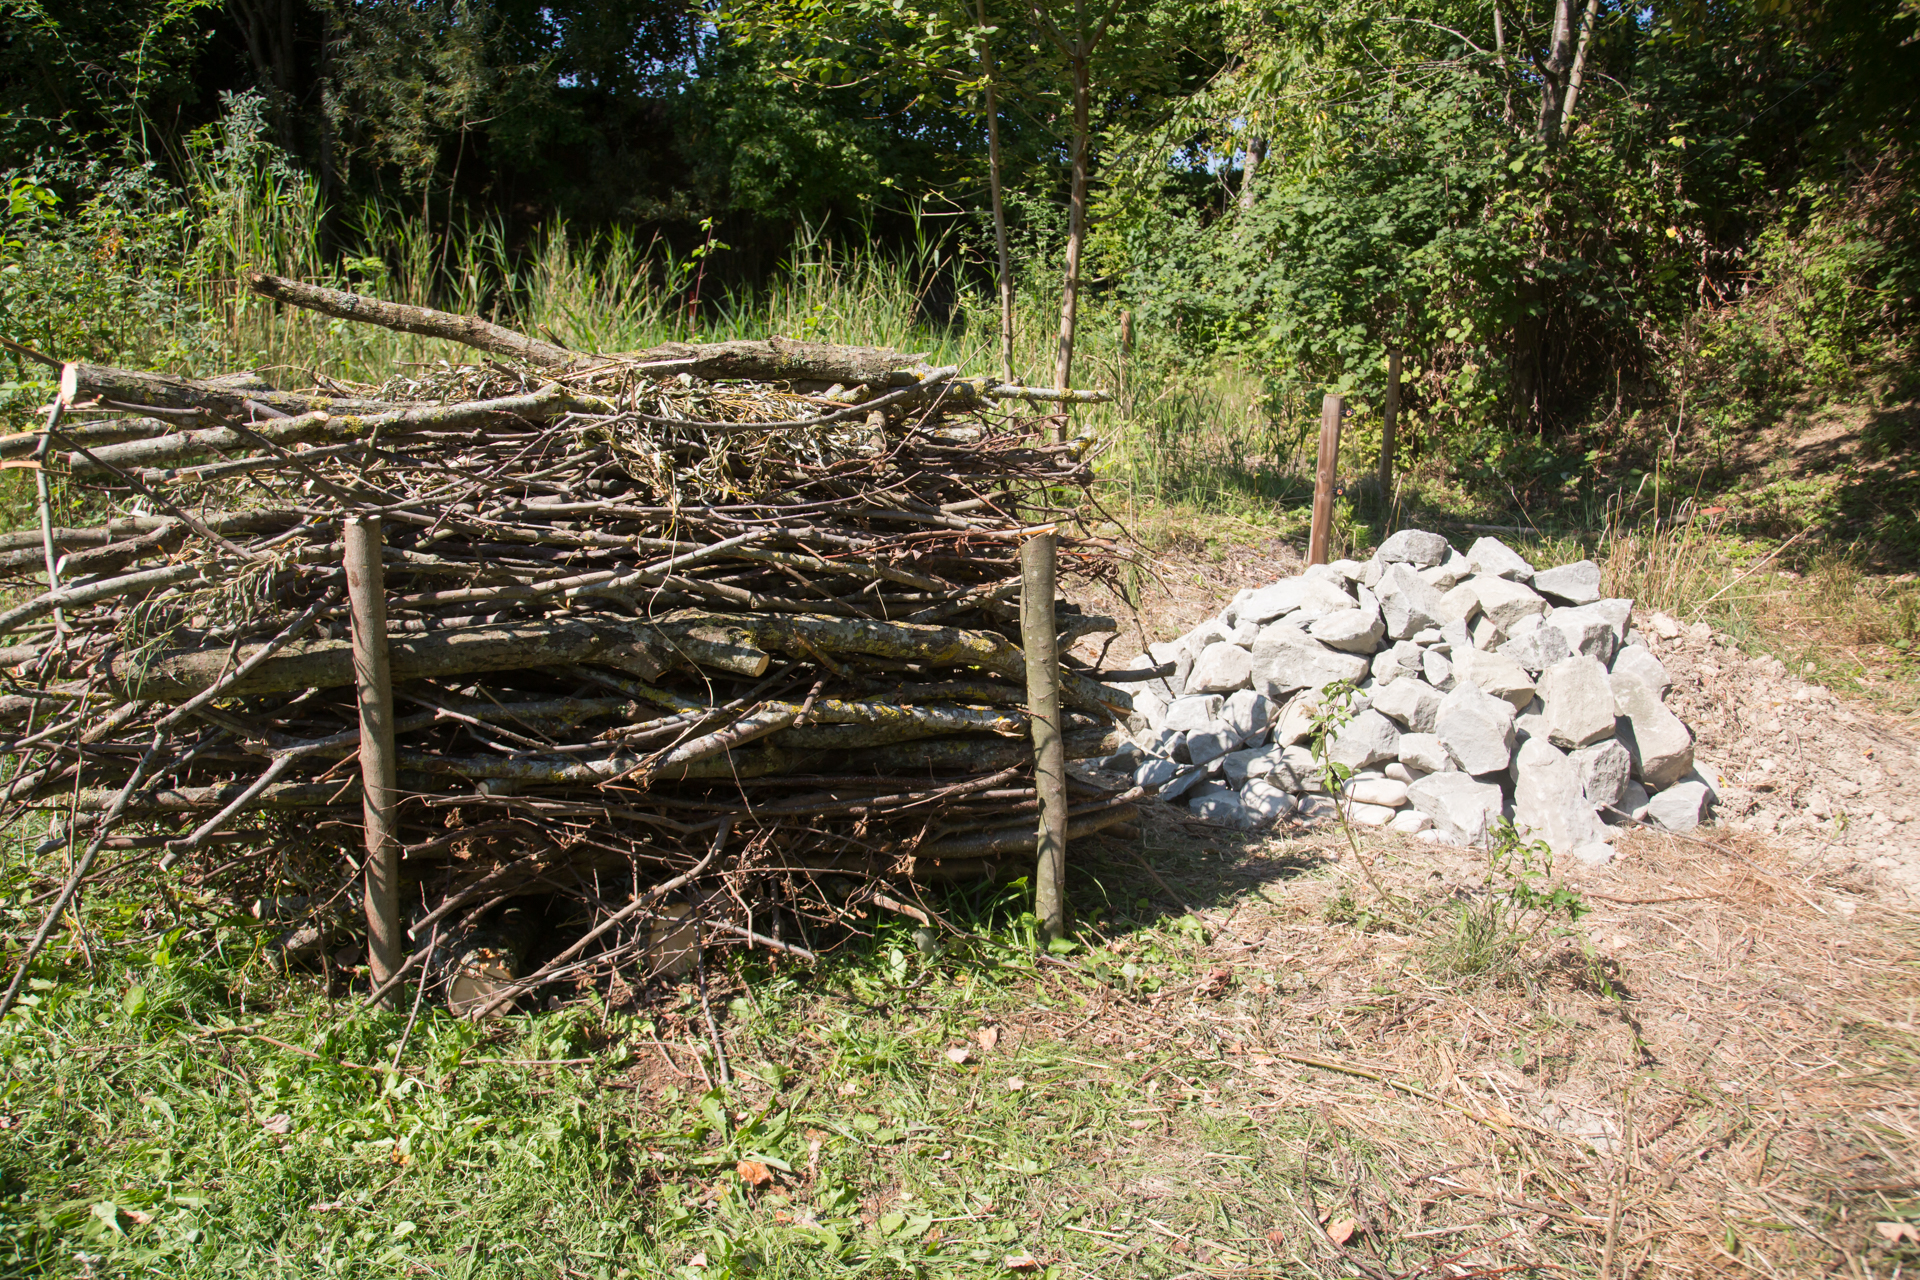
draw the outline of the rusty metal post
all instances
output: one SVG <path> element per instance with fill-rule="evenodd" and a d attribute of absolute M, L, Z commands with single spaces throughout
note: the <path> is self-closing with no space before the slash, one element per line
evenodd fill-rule
<path fill-rule="evenodd" d="M 1343 397 L 1327 394 L 1323 400 L 1316 475 L 1308 550 L 1308 565 L 1327 563 L 1330 536 L 1341 422 L 1345 409 Z"/>
<path fill-rule="evenodd" d="M 353 662 L 360 724 L 359 756 L 361 765 L 366 856 L 364 901 L 368 930 L 368 960 L 372 983 L 377 988 L 394 974 L 401 962 L 402 940 L 399 917 L 399 846 L 397 816 L 397 769 L 382 560 L 383 532 L 379 515 L 344 520 L 344 558 L 351 608 Z"/>

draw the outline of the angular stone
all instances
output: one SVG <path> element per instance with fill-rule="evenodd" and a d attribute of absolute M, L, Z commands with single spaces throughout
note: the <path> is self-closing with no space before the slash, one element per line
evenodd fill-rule
<path fill-rule="evenodd" d="M 1376 553 L 1376 558 L 1385 563 L 1404 562 L 1420 568 L 1443 563 L 1451 550 L 1447 539 L 1438 534 L 1416 529 L 1404 529 L 1393 534 L 1384 541 Z"/>
<path fill-rule="evenodd" d="M 1230 642 L 1233 631 L 1232 625 L 1215 618 L 1204 622 L 1181 638 L 1190 651 L 1196 655 L 1196 665 L 1200 656 L 1212 644 L 1223 642 Z"/>
<path fill-rule="evenodd" d="M 1371 664 L 1369 658 L 1340 652 L 1321 644 L 1290 623 L 1279 623 L 1264 628 L 1257 639 L 1252 654 L 1252 678 L 1254 687 L 1273 698 L 1301 689 L 1320 689 L 1336 681 L 1357 681 L 1368 674 Z"/>
<path fill-rule="evenodd" d="M 1532 585 L 1535 590 L 1559 603 L 1576 606 L 1592 603 L 1600 599 L 1601 572 L 1598 565 L 1592 560 L 1584 560 L 1570 564 L 1537 572 L 1533 575 Z"/>
<path fill-rule="evenodd" d="M 1399 761 L 1410 769 L 1429 774 L 1451 771 L 1457 768 L 1437 736 L 1430 733 L 1404 733 L 1400 740 Z"/>
<path fill-rule="evenodd" d="M 1190 761 L 1196 765 L 1207 765 L 1222 758 L 1242 744 L 1242 738 L 1239 733 L 1221 722 L 1215 722 L 1204 729 L 1193 731 L 1187 735 L 1187 750 Z"/>
<path fill-rule="evenodd" d="M 1147 759 L 1146 754 L 1133 742 L 1123 740 L 1118 749 L 1109 755 L 1087 761 L 1094 767 L 1120 773 L 1131 773 Z"/>
<path fill-rule="evenodd" d="M 1306 742 L 1313 734 L 1313 717 L 1318 711 L 1322 701 L 1318 690 L 1305 690 L 1287 702 L 1273 730 L 1272 741 L 1278 746 L 1290 746 Z"/>
<path fill-rule="evenodd" d="M 1471 845 L 1483 842 L 1491 824 L 1502 816 L 1504 804 L 1501 787 L 1476 781 L 1465 773 L 1432 773 L 1416 781 L 1408 788 L 1411 805 L 1433 820 L 1436 829 L 1449 838 Z"/>
<path fill-rule="evenodd" d="M 1278 759 L 1273 763 L 1266 778 L 1274 786 L 1296 793 L 1317 789 L 1321 786 L 1319 766 L 1308 749 L 1301 746 L 1290 746 L 1282 749 Z"/>
<path fill-rule="evenodd" d="M 1277 710 L 1272 701 L 1263 694 L 1249 689 L 1242 689 L 1229 696 L 1221 712 L 1222 721 L 1241 733 L 1243 742 L 1250 743 L 1266 734 L 1271 727 Z"/>
<path fill-rule="evenodd" d="M 1154 682 L 1154 686 L 1166 695 L 1169 700 L 1179 697 L 1185 692 L 1185 682 L 1193 664 L 1193 654 L 1183 645 L 1176 642 L 1157 642 L 1148 646 L 1147 651 L 1152 666 L 1159 667 L 1171 662 L 1175 663 L 1175 671 L 1173 675 Z"/>
<path fill-rule="evenodd" d="M 1544 704 L 1537 695 L 1526 707 L 1520 709 L 1515 718 L 1516 742 L 1524 742 L 1528 737 L 1546 737 L 1547 730 Z"/>
<path fill-rule="evenodd" d="M 1203 729 L 1220 718 L 1226 700 L 1218 694 L 1198 694 L 1180 697 L 1170 705 L 1161 727 L 1167 731 L 1189 732 Z"/>
<path fill-rule="evenodd" d="M 1371 692 L 1373 709 L 1391 718 L 1407 730 L 1418 733 L 1432 732 L 1442 695 L 1431 686 L 1418 679 L 1402 678 L 1383 685 L 1377 685 Z"/>
<path fill-rule="evenodd" d="M 1671 686 L 1671 677 L 1659 659 L 1643 646 L 1624 646 L 1613 657 L 1611 671 L 1635 675 L 1657 693 L 1664 694 Z"/>
<path fill-rule="evenodd" d="M 1615 857 L 1613 847 L 1601 841 L 1591 841 L 1576 847 L 1571 854 L 1576 860 L 1589 867 L 1605 866 Z"/>
<path fill-rule="evenodd" d="M 1503 771 L 1510 765 L 1515 738 L 1514 725 L 1515 709 L 1510 702 L 1464 683 L 1448 693 L 1443 699 L 1436 717 L 1435 733 L 1450 755 L 1466 773 L 1480 775 Z"/>
<path fill-rule="evenodd" d="M 1566 856 L 1582 844 L 1603 838 L 1603 828 L 1583 791 L 1578 768 L 1562 751 L 1538 736 L 1521 745 L 1514 764 L 1514 824 L 1525 839 L 1542 838 L 1556 855 Z"/>
<path fill-rule="evenodd" d="M 1509 638 L 1495 647 L 1495 651 L 1513 658 L 1531 673 L 1539 674 L 1573 653 L 1559 630 L 1546 627 L 1544 618 L 1530 614 L 1508 631 Z"/>
<path fill-rule="evenodd" d="M 1250 748 L 1229 752 L 1223 759 L 1223 772 L 1228 781 L 1235 786 L 1242 785 L 1251 778 L 1268 776 L 1280 757 L 1280 748 L 1267 746 Z"/>
<path fill-rule="evenodd" d="M 1644 820 L 1669 831 L 1684 833 L 1693 830 L 1705 819 L 1709 801 L 1708 787 L 1702 782 L 1680 781 L 1659 791 L 1651 797 L 1646 807 Z"/>
<path fill-rule="evenodd" d="M 1140 720 L 1144 726 L 1152 726 L 1163 722 L 1171 700 L 1162 695 L 1158 690 L 1136 686 L 1133 696 L 1133 718 Z"/>
<path fill-rule="evenodd" d="M 1250 830 L 1259 825 L 1260 819 L 1248 809 L 1237 794 L 1230 792 L 1195 797 L 1189 804 L 1190 811 L 1198 819 L 1209 824 Z"/>
<path fill-rule="evenodd" d="M 1390 562 L 1374 590 L 1380 602 L 1388 636 L 1396 640 L 1409 638 L 1425 628 L 1438 625 L 1443 619 L 1440 592 L 1403 564 Z"/>
<path fill-rule="evenodd" d="M 1256 638 L 1261 625 L 1249 619 L 1242 619 L 1235 623 L 1230 639 L 1231 642 L 1241 647 L 1250 649 L 1252 642 Z"/>
<path fill-rule="evenodd" d="M 1393 808 L 1399 808 L 1407 803 L 1409 784 L 1383 777 L 1355 778 L 1346 789 L 1347 795 L 1356 802 Z"/>
<path fill-rule="evenodd" d="M 1342 588 L 1322 579 L 1295 576 L 1255 590 L 1242 602 L 1237 611 L 1237 618 L 1265 624 L 1285 615 L 1301 612 L 1307 616 L 1299 621 L 1310 621 L 1331 612 L 1353 607 L 1354 601 Z"/>
<path fill-rule="evenodd" d="M 1699 782 L 1708 788 L 1708 801 L 1710 805 L 1719 804 L 1723 785 L 1723 780 L 1720 772 L 1715 766 L 1696 758 L 1694 768 L 1682 781 Z"/>
<path fill-rule="evenodd" d="M 1355 608 L 1329 614 L 1313 622 L 1308 629 L 1308 635 L 1335 649 L 1371 657 L 1384 633 L 1384 624 L 1380 611 Z"/>
<path fill-rule="evenodd" d="M 1198 784 L 1206 780 L 1207 774 L 1203 769 L 1189 765 L 1169 782 L 1162 785 L 1159 793 L 1161 798 L 1170 801 L 1177 799 Z"/>
<path fill-rule="evenodd" d="M 1607 669 L 1597 658 L 1583 655 L 1566 658 L 1547 670 L 1541 677 L 1539 691 L 1545 706 L 1546 734 L 1550 742 L 1564 749 L 1578 748 L 1610 738 L 1614 731 L 1614 699 Z"/>
<path fill-rule="evenodd" d="M 1622 823 L 1629 819 L 1643 822 L 1650 797 L 1646 789 L 1637 781 L 1629 780 L 1618 803 L 1612 807 L 1619 812 L 1603 815 L 1609 823 Z"/>
<path fill-rule="evenodd" d="M 1482 616 L 1472 620 L 1470 638 L 1473 648 L 1485 651 L 1496 651 L 1506 639 L 1505 633 L 1489 619 Z"/>
<path fill-rule="evenodd" d="M 1499 540 L 1492 537 L 1482 536 L 1475 541 L 1467 552 L 1467 558 L 1476 574 L 1526 583 L 1534 576 L 1533 566 Z"/>
<path fill-rule="evenodd" d="M 1397 758 L 1400 733 L 1398 726 L 1378 711 L 1370 709 L 1356 716 L 1340 729 L 1328 745 L 1328 757 L 1333 761 L 1355 769 Z"/>
<path fill-rule="evenodd" d="M 1620 805 L 1631 778 L 1631 757 L 1622 744 L 1613 738 L 1572 752 L 1570 757 L 1579 773 L 1583 790 L 1589 804 L 1596 810 L 1604 810 Z"/>
<path fill-rule="evenodd" d="M 1605 601 L 1583 606 L 1558 608 L 1543 621 L 1541 640 L 1544 654 L 1555 632 L 1569 654 L 1583 654 L 1597 658 L 1604 664 L 1611 661 L 1619 645 L 1623 630 L 1614 620 L 1615 611 L 1605 608 Z"/>
<path fill-rule="evenodd" d="M 1450 691 L 1456 683 L 1452 663 L 1448 656 L 1442 654 L 1433 649 L 1429 649 L 1424 652 L 1422 662 L 1422 673 L 1427 683 L 1443 692 Z"/>
<path fill-rule="evenodd" d="M 1251 678 L 1253 660 L 1250 652 L 1230 642 L 1218 642 L 1208 646 L 1196 661 L 1187 684 L 1189 694 L 1226 693 L 1246 687 Z"/>
<path fill-rule="evenodd" d="M 1535 684 L 1521 665 L 1509 656 L 1469 647 L 1462 651 L 1455 651 L 1451 657 L 1456 685 L 1463 683 L 1471 684 L 1512 704 L 1517 711 L 1534 700 Z"/>
<path fill-rule="evenodd" d="M 1343 559 L 1330 562 L 1328 568 L 1350 584 L 1359 583 L 1363 577 L 1365 567 L 1363 562 L 1350 559 Z"/>
<path fill-rule="evenodd" d="M 1470 560 L 1459 552 L 1450 549 L 1448 556 L 1441 564 L 1420 571 L 1422 577 L 1444 593 L 1474 574 Z"/>
<path fill-rule="evenodd" d="M 1474 588 L 1482 612 L 1500 628 L 1513 635 L 1516 623 L 1525 617 L 1544 613 L 1547 603 L 1545 599 L 1527 586 L 1504 578 L 1477 576 L 1468 581 Z"/>
<path fill-rule="evenodd" d="M 1444 626 L 1449 623 L 1470 623 L 1478 617 L 1481 608 L 1476 588 L 1469 583 L 1463 582 L 1446 590 L 1440 597 L 1437 619 Z"/>
<path fill-rule="evenodd" d="M 1397 641 L 1374 657 L 1371 669 L 1372 677 L 1377 684 L 1385 684 L 1403 676 L 1420 676 L 1423 672 L 1422 660 L 1424 651 L 1410 640 Z"/>
<path fill-rule="evenodd" d="M 1286 792 L 1261 780 L 1253 780 L 1240 792 L 1242 804 L 1262 824 L 1268 824 L 1293 812 L 1296 806 L 1293 797 Z"/>
<path fill-rule="evenodd" d="M 1431 828 L 1434 822 L 1429 815 L 1412 808 L 1406 808 L 1397 812 L 1395 816 L 1387 825 L 1389 830 L 1406 835 L 1414 835 Z"/>
<path fill-rule="evenodd" d="M 1664 789 L 1684 777 L 1693 768 L 1693 743 L 1687 727 L 1660 701 L 1659 695 L 1637 676 L 1621 673 L 1609 676 L 1615 704 L 1617 735 L 1632 757 L 1635 776 L 1655 790 Z"/>
<path fill-rule="evenodd" d="M 1180 772 L 1181 766 L 1169 759 L 1157 759 L 1149 759 L 1137 769 L 1134 776 L 1135 784 L 1150 791 L 1155 791 L 1170 781 Z"/>

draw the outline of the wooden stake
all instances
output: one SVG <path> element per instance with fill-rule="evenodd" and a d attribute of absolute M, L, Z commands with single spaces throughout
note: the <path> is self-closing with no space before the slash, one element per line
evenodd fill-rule
<path fill-rule="evenodd" d="M 352 624 L 352 653 L 360 722 L 359 755 L 363 780 L 365 846 L 365 910 L 368 928 L 368 961 L 372 981 L 377 987 L 393 975 L 401 963 L 402 939 L 399 917 L 399 843 L 397 815 L 397 770 L 382 561 L 383 533 L 379 515 L 344 520 L 344 567 L 347 574 Z"/>
<path fill-rule="evenodd" d="M 1343 397 L 1327 394 L 1323 400 L 1315 489 L 1312 510 L 1308 556 L 1309 565 L 1327 563 L 1341 422 L 1345 409 Z"/>
<path fill-rule="evenodd" d="M 1383 420 L 1381 449 L 1378 467 L 1378 481 L 1383 505 L 1391 501 L 1395 434 L 1400 404 L 1401 354 L 1397 351 L 1390 351 L 1388 357 L 1388 377 Z"/>
<path fill-rule="evenodd" d="M 1066 772 L 1060 710 L 1060 677 L 1054 604 L 1056 584 L 1057 537 L 1052 530 L 1029 537 L 1021 548 L 1022 580 L 1021 628 L 1026 661 L 1027 695 L 1035 752 L 1035 776 L 1039 807 L 1034 909 L 1047 942 L 1067 936 L 1067 915 L 1064 883 L 1067 819 Z"/>

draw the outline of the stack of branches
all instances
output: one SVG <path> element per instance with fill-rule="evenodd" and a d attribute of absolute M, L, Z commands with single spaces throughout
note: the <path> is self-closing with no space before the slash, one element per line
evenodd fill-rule
<path fill-rule="evenodd" d="M 854 893 L 884 898 L 884 881 L 990 877 L 1031 862 L 1036 808 L 1020 625 L 1019 540 L 1036 525 L 1070 521 L 1092 475 L 1080 442 L 1049 442 L 1048 418 L 997 406 L 1057 394 L 963 379 L 910 353 L 767 340 L 586 356 L 475 319 L 386 303 L 272 277 L 254 277 L 257 292 L 338 315 L 465 342 L 486 358 L 411 369 L 382 385 L 281 390 L 250 374 L 202 381 L 71 363 L 42 430 L 0 439 L 0 456 L 65 476 L 112 514 L 85 528 L 56 528 L 44 500 L 40 529 L 0 537 L 0 569 L 26 588 L 0 615 L 0 728 L 13 765 L 0 791 L 5 821 L 50 820 L 42 852 L 71 846 L 75 872 L 39 940 L 85 876 L 190 874 L 294 915 L 285 945 L 318 950 L 354 911 L 363 818 L 342 522 L 380 518 L 399 775 L 402 875 L 418 966 L 530 895 L 559 895 L 583 933 L 480 1002 L 490 1008 L 557 976 L 601 977 L 657 945 L 664 920 L 692 921 L 707 936 L 802 952 Z M 1066 669 L 1061 690 L 1069 757 L 1099 755 L 1131 700 L 1090 669 Z M 1133 794 L 1081 790 L 1070 811 L 1070 837 L 1131 822 Z M 1115 576 L 1120 549 L 1084 535 L 1061 539 L 1064 573 Z M 1055 602 L 1061 646 L 1115 624 Z M 93 873 L 100 849 L 126 851 Z"/>

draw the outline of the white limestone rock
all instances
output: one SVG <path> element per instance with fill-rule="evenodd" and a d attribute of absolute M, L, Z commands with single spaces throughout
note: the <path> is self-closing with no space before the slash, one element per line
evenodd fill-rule
<path fill-rule="evenodd" d="M 1404 564 L 1395 562 L 1388 565 L 1374 591 L 1380 602 L 1388 636 L 1397 640 L 1406 639 L 1443 621 L 1440 592 Z"/>
<path fill-rule="evenodd" d="M 1521 618 L 1545 613 L 1547 601 L 1528 586 L 1504 578 L 1477 576 L 1468 581 L 1474 588 L 1482 613 L 1499 627 L 1511 634 Z"/>
<path fill-rule="evenodd" d="M 1303 746 L 1283 747 L 1277 759 L 1271 763 L 1266 776 L 1269 783 L 1293 794 L 1322 788 L 1319 767 L 1310 750 Z"/>
<path fill-rule="evenodd" d="M 1397 758 L 1400 730 L 1394 722 L 1376 710 L 1370 709 L 1353 717 L 1329 742 L 1327 754 L 1331 760 L 1355 769 Z"/>
<path fill-rule="evenodd" d="M 1253 658 L 1249 651 L 1229 641 L 1212 643 L 1203 650 L 1193 666 L 1187 685 L 1190 694 L 1226 693 L 1247 687 L 1252 678 Z"/>
<path fill-rule="evenodd" d="M 1243 742 L 1250 743 L 1265 737 L 1277 715 L 1277 709 L 1272 701 L 1263 694 L 1250 689 L 1240 689 L 1227 698 L 1220 715 L 1222 721 L 1240 733 Z"/>
<path fill-rule="evenodd" d="M 1496 651 L 1504 642 L 1507 636 L 1492 620 L 1482 616 L 1471 620 L 1469 638 L 1473 648 L 1484 651 Z M 1537 674 L 1530 669 L 1528 674 Z"/>
<path fill-rule="evenodd" d="M 1568 654 L 1583 654 L 1597 658 L 1604 664 L 1612 660 L 1624 633 L 1624 618 L 1620 618 L 1618 608 L 1608 608 L 1609 602 L 1597 602 L 1583 606 L 1558 608 L 1544 620 L 1542 632 L 1543 657 L 1550 642 L 1550 633 L 1557 633 Z"/>
<path fill-rule="evenodd" d="M 1208 765 L 1224 757 L 1241 745 L 1242 739 L 1237 732 L 1223 723 L 1216 721 L 1205 728 L 1188 733 L 1186 747 L 1189 759 L 1194 765 Z"/>
<path fill-rule="evenodd" d="M 1403 733 L 1399 745 L 1399 762 L 1409 769 L 1431 774 L 1458 770 L 1458 766 L 1450 757 L 1437 735 L 1430 733 Z"/>
<path fill-rule="evenodd" d="M 1423 673 L 1423 649 L 1410 640 L 1400 640 L 1381 650 L 1373 659 L 1371 667 L 1372 677 L 1377 684 L 1385 684 L 1404 676 L 1420 677 Z"/>
<path fill-rule="evenodd" d="M 1617 736 L 1633 758 L 1634 775 L 1657 792 L 1682 779 L 1693 767 L 1693 743 L 1687 727 L 1661 701 L 1658 694 L 1636 675 L 1619 673 L 1609 676 L 1615 703 Z"/>
<path fill-rule="evenodd" d="M 1581 655 L 1567 658 L 1547 670 L 1541 677 L 1539 692 L 1545 706 L 1546 734 L 1550 742 L 1563 749 L 1579 748 L 1612 737 L 1615 728 L 1614 699 L 1608 671 L 1596 657 Z"/>
<path fill-rule="evenodd" d="M 1451 691 L 1456 683 L 1452 662 L 1449 657 L 1430 647 L 1424 652 L 1422 662 L 1422 674 L 1429 685 L 1443 692 Z"/>
<path fill-rule="evenodd" d="M 1451 551 L 1448 541 L 1441 535 L 1417 529 L 1406 529 L 1397 532 L 1387 538 L 1376 553 L 1376 558 L 1387 564 L 1398 562 L 1410 564 L 1416 568 L 1422 568 L 1443 563 Z"/>
<path fill-rule="evenodd" d="M 1575 606 L 1592 603 L 1600 599 L 1601 571 L 1593 560 L 1583 560 L 1571 564 L 1537 572 L 1533 575 L 1532 586 L 1537 591 L 1558 603 Z"/>
<path fill-rule="evenodd" d="M 1534 576 L 1533 566 L 1497 538 L 1482 536 L 1475 541 L 1467 552 L 1467 558 L 1474 572 L 1479 575 L 1502 578 L 1523 583 L 1529 582 Z"/>
<path fill-rule="evenodd" d="M 1509 656 L 1469 647 L 1451 654 L 1455 683 L 1468 683 L 1511 703 L 1517 712 L 1535 699 L 1535 684 L 1521 665 Z"/>
<path fill-rule="evenodd" d="M 1371 610 L 1353 608 L 1326 615 L 1312 623 L 1308 629 L 1309 635 L 1334 649 L 1367 656 L 1370 660 L 1384 632 L 1384 623 L 1378 608 Z"/>
<path fill-rule="evenodd" d="M 1292 813 L 1297 806 L 1293 796 L 1263 780 L 1256 779 L 1249 782 L 1240 792 L 1242 804 L 1260 824 L 1267 825 Z"/>
<path fill-rule="evenodd" d="M 1637 676 L 1658 694 L 1664 695 L 1672 685 L 1671 676 L 1657 657 L 1643 646 L 1631 645 L 1622 648 L 1614 655 L 1611 671 Z"/>
<path fill-rule="evenodd" d="M 1291 623 L 1279 623 L 1264 628 L 1256 640 L 1252 655 L 1251 677 L 1255 688 L 1274 698 L 1302 689 L 1320 689 L 1336 681 L 1358 681 L 1369 673 L 1371 664 L 1368 658 L 1335 650 L 1321 644 Z"/>
<path fill-rule="evenodd" d="M 1176 641 L 1152 643 L 1146 650 L 1153 666 L 1158 667 L 1172 661 L 1176 668 L 1172 675 L 1151 683 L 1170 700 L 1184 695 L 1186 677 L 1190 673 L 1194 655 L 1184 644 Z"/>
<path fill-rule="evenodd" d="M 1378 827 L 1386 826 L 1394 818 L 1396 810 L 1389 807 L 1350 801 L 1347 805 L 1347 815 L 1350 821 L 1359 826 Z"/>
<path fill-rule="evenodd" d="M 1225 698 L 1218 694 L 1196 694 L 1181 697 L 1171 704 L 1161 725 L 1162 729 L 1172 732 L 1190 732 L 1204 729 L 1219 719 L 1225 704 Z"/>
<path fill-rule="evenodd" d="M 1579 770 L 1566 754 L 1546 740 L 1536 737 L 1521 745 L 1514 762 L 1514 823 L 1524 839 L 1542 838 L 1556 855 L 1567 855 L 1580 845 L 1603 838 L 1604 830 L 1582 788 Z"/>
<path fill-rule="evenodd" d="M 1195 786 L 1205 781 L 1208 775 L 1204 769 L 1196 766 L 1188 765 L 1170 781 L 1162 785 L 1159 794 L 1162 799 L 1171 801 L 1184 795 Z"/>
<path fill-rule="evenodd" d="M 1480 605 L 1477 591 L 1471 583 L 1463 582 L 1444 591 L 1440 598 L 1437 619 L 1444 627 L 1450 623 L 1468 624 L 1480 618 Z"/>
<path fill-rule="evenodd" d="M 1589 804 L 1597 811 L 1604 811 L 1621 803 L 1631 779 L 1631 757 L 1622 744 L 1613 738 L 1571 752 L 1570 757 L 1580 775 L 1583 791 Z"/>
<path fill-rule="evenodd" d="M 1406 730 L 1419 733 L 1432 732 L 1442 697 L 1440 692 L 1420 679 L 1402 678 L 1383 684 L 1377 684 L 1371 692 L 1372 708 L 1400 724 Z"/>
<path fill-rule="evenodd" d="M 1646 806 L 1644 820 L 1663 829 L 1678 833 L 1691 831 L 1703 822 L 1708 810 L 1709 792 L 1705 782 L 1681 781 L 1662 789 L 1653 795 Z"/>
<path fill-rule="evenodd" d="M 1170 759 L 1153 758 L 1148 760 L 1137 768 L 1134 775 L 1135 784 L 1150 791 L 1156 791 L 1170 781 L 1180 772 L 1181 766 Z"/>
<path fill-rule="evenodd" d="M 1308 689 L 1297 694 L 1287 701 L 1273 729 L 1272 740 L 1278 746 L 1289 746 L 1306 742 L 1313 734 L 1313 718 L 1319 710 L 1322 700 L 1318 689 Z"/>
<path fill-rule="evenodd" d="M 1431 818 L 1437 830 L 1450 839 L 1470 845 L 1483 843 L 1490 824 L 1502 816 L 1504 804 L 1501 787 L 1477 781 L 1463 772 L 1429 774 L 1409 787 L 1409 799 L 1414 808 Z"/>
<path fill-rule="evenodd" d="M 1482 775 L 1503 771 L 1509 767 L 1515 740 L 1514 721 L 1515 709 L 1510 702 L 1472 686 L 1461 684 L 1444 697 L 1436 717 L 1435 733 L 1451 757 L 1467 774 Z"/>
<path fill-rule="evenodd" d="M 1242 602 L 1237 612 L 1239 618 L 1266 624 L 1285 615 L 1302 614 L 1296 621 L 1309 622 L 1330 613 L 1354 607 L 1354 599 L 1343 588 L 1321 578 L 1296 577 L 1282 580 L 1256 590 Z"/>

